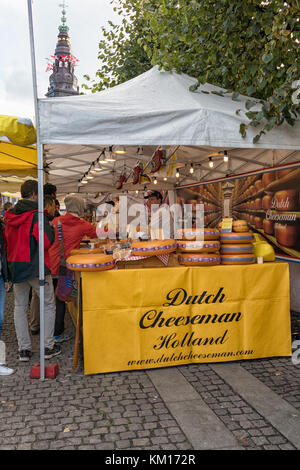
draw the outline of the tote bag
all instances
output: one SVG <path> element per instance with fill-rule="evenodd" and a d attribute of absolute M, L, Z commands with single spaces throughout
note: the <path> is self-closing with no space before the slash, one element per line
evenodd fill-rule
<path fill-rule="evenodd" d="M 55 293 L 58 299 L 65 302 L 69 302 L 76 301 L 77 297 L 78 289 L 77 283 L 75 277 L 75 273 L 67 268 L 65 259 L 64 255 L 63 244 L 63 236 L 62 225 L 60 221 L 58 221 L 58 233 L 60 249 L 60 263 L 58 281 Z"/>

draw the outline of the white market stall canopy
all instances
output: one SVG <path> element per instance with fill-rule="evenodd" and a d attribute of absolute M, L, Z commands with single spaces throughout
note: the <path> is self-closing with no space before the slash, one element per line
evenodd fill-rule
<path fill-rule="evenodd" d="M 44 146 L 45 158 L 49 174 L 49 182 L 58 186 L 58 193 L 78 192 L 89 193 L 114 190 L 121 174 L 126 170 L 127 180 L 122 189 L 138 189 L 128 177 L 140 161 L 153 182 L 146 187 L 166 188 L 235 175 L 267 169 L 276 165 L 297 164 L 300 160 L 300 120 L 293 126 L 283 125 L 268 132 L 254 145 L 253 138 L 258 133 L 258 129 L 248 128 L 245 139 L 240 136 L 239 127 L 242 122 L 247 122 L 245 103 L 249 98 L 241 95 L 235 100 L 221 89 L 209 84 L 203 85 L 195 92 L 190 92 L 190 86 L 197 82 L 194 78 L 170 72 L 160 71 L 155 67 L 147 72 L 127 82 L 96 94 L 39 99 L 40 131 L 40 141 Z M 149 174 L 150 161 L 159 147 L 165 149 L 168 161 L 166 166 L 156 174 Z M 95 173 L 87 185 L 78 185 L 81 179 L 94 162 L 98 167 L 99 159 L 102 171 Z M 104 163 L 105 150 L 116 150 L 118 146 L 126 146 L 126 154 L 115 156 L 116 161 Z M 227 151 L 228 161 L 223 160 L 224 151 Z M 191 162 L 194 168 L 194 174 L 189 172 Z M 176 179 L 175 172 L 178 167 L 180 176 Z M 155 175 L 159 184 L 153 187 Z M 210 157 L 214 164 L 213 169 L 209 165 Z"/>

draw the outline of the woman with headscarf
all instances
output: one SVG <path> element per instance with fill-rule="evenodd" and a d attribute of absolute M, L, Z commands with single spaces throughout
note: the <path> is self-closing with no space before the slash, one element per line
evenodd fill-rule
<path fill-rule="evenodd" d="M 54 285 L 56 288 L 60 265 L 60 245 L 58 233 L 58 225 L 60 221 L 63 237 L 63 246 L 64 258 L 67 259 L 71 251 L 71 250 L 79 248 L 82 239 L 85 235 L 91 238 L 97 238 L 96 229 L 94 226 L 82 218 L 84 214 L 85 204 L 83 198 L 77 195 L 69 195 L 64 200 L 66 211 L 65 215 L 54 218 L 52 223 L 55 230 L 55 240 L 49 251 L 51 272 L 52 273 Z M 71 336 L 64 334 L 65 303 L 56 297 L 56 318 L 54 336 L 56 342 L 62 342 L 71 339 Z"/>

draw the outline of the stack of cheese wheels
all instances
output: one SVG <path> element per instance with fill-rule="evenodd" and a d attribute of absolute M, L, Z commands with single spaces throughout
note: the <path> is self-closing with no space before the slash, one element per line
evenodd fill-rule
<path fill-rule="evenodd" d="M 177 251 L 179 252 L 178 259 L 179 263 L 186 266 L 211 266 L 220 264 L 220 256 L 219 251 L 220 247 L 219 236 L 219 230 L 207 228 L 203 229 L 195 229 L 185 230 L 181 232 L 182 239 L 177 241 Z"/>
<path fill-rule="evenodd" d="M 175 251 L 177 246 L 175 239 L 166 239 L 164 240 L 159 240 L 143 241 L 145 242 L 139 241 L 133 242 L 131 245 L 131 256 L 140 256 L 145 257 L 158 256 L 163 254 L 167 254 L 171 253 Z"/>
<path fill-rule="evenodd" d="M 221 251 L 221 264 L 251 264 L 255 262 L 254 249 L 252 243 L 254 240 L 253 234 L 250 232 L 232 232 L 228 233 L 220 233 Z"/>
<path fill-rule="evenodd" d="M 68 269 L 75 271 L 102 271 L 112 269 L 115 267 L 115 261 L 112 256 L 99 253 L 93 254 L 82 254 L 69 256 L 66 261 L 66 265 Z"/>

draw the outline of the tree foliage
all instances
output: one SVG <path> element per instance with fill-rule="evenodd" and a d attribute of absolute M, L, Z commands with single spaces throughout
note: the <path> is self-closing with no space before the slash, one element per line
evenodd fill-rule
<path fill-rule="evenodd" d="M 142 0 L 119 0 L 114 8 L 123 18 L 120 25 L 110 23 L 108 28 L 103 28 L 104 38 L 99 44 L 99 58 L 102 67 L 96 72 L 96 80 L 85 85 L 94 92 L 119 84 L 144 72 L 156 64 L 167 71 L 174 70 L 178 73 L 185 73 L 197 79 L 198 83 L 194 88 L 206 82 L 225 88 L 228 92 L 232 92 L 232 98 L 237 100 L 240 93 L 251 98 L 246 103 L 248 122 L 240 125 L 240 133 L 245 136 L 248 125 L 259 128 L 255 141 L 259 140 L 261 135 L 284 122 L 293 125 L 300 111 L 297 96 L 296 81 L 300 79 L 300 58 L 299 54 L 300 36 L 300 0 L 281 1 L 277 0 Z M 257 102 L 262 103 L 258 110 L 253 108 Z"/>

